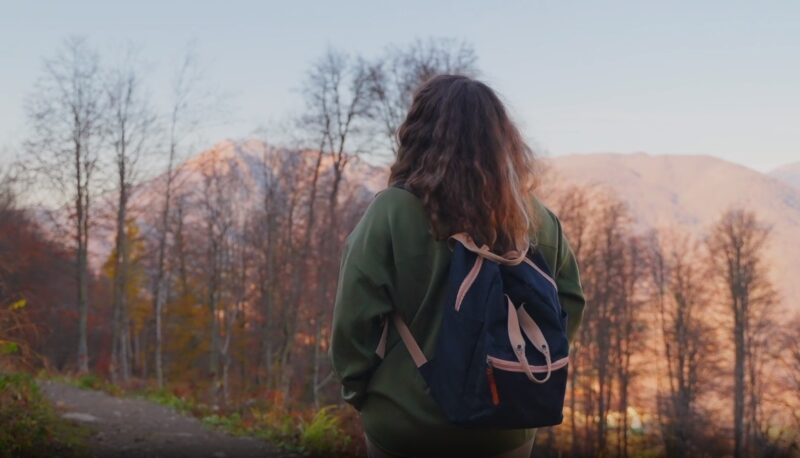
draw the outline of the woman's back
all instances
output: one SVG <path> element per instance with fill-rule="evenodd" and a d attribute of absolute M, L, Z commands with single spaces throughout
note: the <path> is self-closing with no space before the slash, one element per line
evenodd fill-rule
<path fill-rule="evenodd" d="M 334 316 L 332 354 L 334 365 L 343 382 L 343 397 L 361 410 L 365 431 L 372 442 L 387 453 L 399 456 L 492 456 L 518 447 L 533 438 L 533 430 L 488 430 L 460 428 L 449 424 L 427 391 L 426 384 L 392 326 L 389 332 L 385 357 L 382 362 L 375 352 L 380 339 L 382 317 L 396 309 L 403 317 L 426 355 L 433 354 L 437 333 L 442 317 L 442 303 L 450 257 L 447 242 L 435 239 L 429 231 L 430 222 L 419 199 L 404 189 L 389 188 L 378 195 L 348 240 L 343 262 Z M 583 299 L 575 264 L 555 216 L 535 201 L 539 231 L 531 237 L 538 240 L 537 247 L 555 272 L 562 305 L 569 315 L 572 329 L 576 326 L 583 306 Z"/>
<path fill-rule="evenodd" d="M 523 140 L 496 94 L 485 84 L 463 76 L 443 75 L 432 78 L 417 91 L 406 119 L 398 131 L 399 149 L 389 177 L 389 188 L 378 195 L 348 239 L 342 264 L 334 314 L 331 349 L 333 366 L 342 383 L 344 399 L 360 410 L 368 440 L 386 454 L 402 456 L 493 456 L 532 444 L 533 430 L 466 429 L 449 424 L 431 396 L 406 347 L 399 343 L 396 327 L 382 325 L 394 312 L 406 323 L 427 360 L 432 356 L 441 319 L 451 255 L 446 240 L 455 233 L 466 233 L 476 244 L 496 253 L 527 253 L 532 239 L 554 274 L 561 304 L 568 315 L 571 334 L 577 328 L 584 302 L 575 261 L 563 235 L 558 220 L 533 197 L 535 182 L 533 153 Z M 385 328 L 389 339 L 380 339 Z"/>

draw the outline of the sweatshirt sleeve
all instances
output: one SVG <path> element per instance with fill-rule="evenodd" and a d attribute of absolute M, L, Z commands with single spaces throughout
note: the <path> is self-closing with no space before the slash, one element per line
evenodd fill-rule
<path fill-rule="evenodd" d="M 380 340 L 383 318 L 392 311 L 393 273 L 394 266 L 390 231 L 386 210 L 380 194 L 372 203 L 356 227 L 347 239 L 342 259 L 333 315 L 330 352 L 333 368 L 341 383 L 343 399 L 357 409 L 361 407 L 370 377 L 380 360 L 375 351 Z"/>
<path fill-rule="evenodd" d="M 557 228 L 557 255 L 556 282 L 558 289 L 559 300 L 568 317 L 568 325 L 567 334 L 568 340 L 572 342 L 580 326 L 586 301 L 581 283 L 577 261 L 562 228 L 560 221 L 553 215 Z"/>

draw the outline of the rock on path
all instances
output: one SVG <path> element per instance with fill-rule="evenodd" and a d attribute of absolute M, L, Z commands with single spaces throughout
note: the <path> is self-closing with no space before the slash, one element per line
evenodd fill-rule
<path fill-rule="evenodd" d="M 280 450 L 274 446 L 253 438 L 234 437 L 205 427 L 200 420 L 180 414 L 171 409 L 143 399 L 117 398 L 103 392 L 81 389 L 60 382 L 42 381 L 40 385 L 43 391 L 65 418 L 82 423 L 95 432 L 89 441 L 89 452 L 91 457 L 189 457 L 234 458 L 240 457 L 281 458 L 297 456 Z"/>

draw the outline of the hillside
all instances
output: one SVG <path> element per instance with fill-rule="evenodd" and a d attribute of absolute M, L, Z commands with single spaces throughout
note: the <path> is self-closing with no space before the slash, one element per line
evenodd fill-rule
<path fill-rule="evenodd" d="M 584 184 L 598 184 L 610 188 L 628 203 L 633 214 L 641 224 L 649 226 L 676 226 L 700 236 L 728 208 L 739 206 L 754 210 L 763 221 L 772 226 L 772 242 L 767 252 L 773 267 L 773 278 L 786 304 L 796 310 L 800 310 L 800 284 L 796 280 L 800 273 L 800 189 L 795 189 L 773 177 L 714 157 L 691 155 L 652 155 L 637 153 L 633 154 L 591 154 L 571 155 L 549 159 L 553 173 L 567 183 Z"/>
<path fill-rule="evenodd" d="M 173 192 L 173 197 L 184 202 L 187 221 L 204 218 L 203 209 L 209 188 L 218 190 L 225 187 L 224 196 L 214 197 L 227 199 L 232 220 L 244 221 L 262 204 L 261 200 L 267 188 L 279 181 L 294 183 L 288 187 L 298 188 L 304 186 L 317 158 L 316 151 L 297 152 L 272 147 L 259 140 L 251 139 L 242 141 L 224 140 L 179 164 L 177 168 Z M 347 164 L 339 200 L 368 201 L 386 182 L 386 169 L 369 164 L 354 157 Z M 150 210 L 162 206 L 166 174 L 161 174 L 140 184 L 134 189 L 130 202 L 130 210 L 145 236 L 151 231 L 159 214 Z M 100 203 L 93 210 L 97 224 L 90 243 L 90 262 L 93 269 L 98 269 L 111 253 L 114 241 L 113 212 L 116 194 L 110 193 L 99 199 Z M 325 157 L 321 165 L 319 187 L 326 190 L 332 174 L 332 163 L 329 157 Z M 218 180 L 214 185 L 208 180 Z"/>

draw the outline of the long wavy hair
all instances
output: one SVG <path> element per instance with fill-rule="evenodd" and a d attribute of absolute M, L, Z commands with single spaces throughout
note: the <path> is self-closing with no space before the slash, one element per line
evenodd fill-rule
<path fill-rule="evenodd" d="M 396 160 L 391 167 L 389 185 L 400 185 L 420 198 L 431 222 L 434 235 L 439 239 L 445 239 L 454 233 L 467 232 L 479 246 L 484 244 L 497 253 L 526 248 L 529 241 L 528 235 L 535 224 L 531 207 L 532 192 L 536 183 L 533 152 L 526 144 L 494 91 L 482 82 L 461 75 L 439 75 L 429 80 L 418 89 L 406 118 L 398 130 L 399 147 Z"/>

